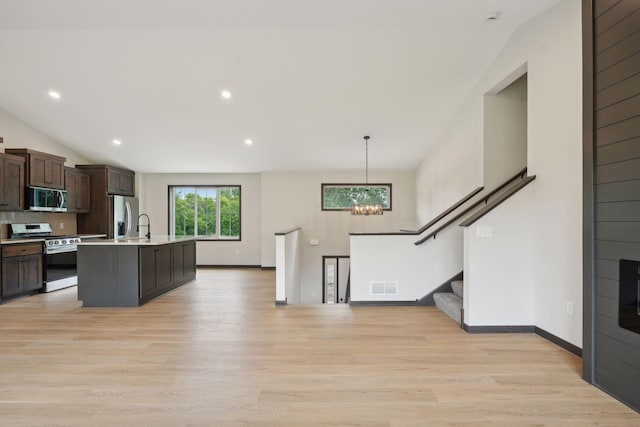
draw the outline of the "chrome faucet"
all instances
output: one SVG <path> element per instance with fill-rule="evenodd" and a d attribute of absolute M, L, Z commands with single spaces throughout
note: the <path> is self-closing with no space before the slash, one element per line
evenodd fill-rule
<path fill-rule="evenodd" d="M 136 231 L 140 232 L 140 226 L 147 227 L 146 239 L 150 239 L 151 238 L 150 225 L 150 219 L 148 215 L 144 213 L 139 215 L 137 220 Z M 144 215 L 147 219 L 147 223 L 146 225 L 142 224 L 140 224 L 140 218 Z"/>

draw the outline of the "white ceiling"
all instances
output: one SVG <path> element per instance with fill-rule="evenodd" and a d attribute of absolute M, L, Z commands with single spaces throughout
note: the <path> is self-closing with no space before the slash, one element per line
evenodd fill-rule
<path fill-rule="evenodd" d="M 95 162 L 116 164 L 142 172 L 253 172 L 279 170 L 357 169 L 364 167 L 364 134 L 371 134 L 370 167 L 374 169 L 415 169 L 429 144 L 439 134 L 514 30 L 560 0 L 111 0 L 0 0 L 0 107 Z M 501 19 L 485 23 L 485 15 L 500 10 Z M 47 94 L 50 89 L 58 90 L 64 98 L 54 102 Z M 222 89 L 229 89 L 234 97 L 227 101 L 219 97 Z M 121 147 L 111 144 L 114 137 L 123 140 Z M 252 147 L 244 145 L 246 137 L 255 141 Z"/>

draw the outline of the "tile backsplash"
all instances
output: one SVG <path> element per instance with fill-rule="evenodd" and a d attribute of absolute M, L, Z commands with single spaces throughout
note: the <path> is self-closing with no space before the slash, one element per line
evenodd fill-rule
<path fill-rule="evenodd" d="M 60 213 L 38 212 L 20 211 L 18 212 L 0 212 L 0 239 L 8 239 L 8 224 L 15 223 L 50 223 L 52 228 L 52 235 L 62 235 L 75 234 L 77 231 L 76 213 Z"/>

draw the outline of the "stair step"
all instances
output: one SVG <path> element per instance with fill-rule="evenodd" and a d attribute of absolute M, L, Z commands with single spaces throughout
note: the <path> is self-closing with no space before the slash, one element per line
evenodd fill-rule
<path fill-rule="evenodd" d="M 457 280 L 451 282 L 451 286 L 454 294 L 461 298 L 463 298 L 463 281 L 459 280 Z"/>
<path fill-rule="evenodd" d="M 433 296 L 436 306 L 442 311 L 459 324 L 460 324 L 461 311 L 463 306 L 463 300 L 458 296 L 452 293 L 435 293 Z"/>

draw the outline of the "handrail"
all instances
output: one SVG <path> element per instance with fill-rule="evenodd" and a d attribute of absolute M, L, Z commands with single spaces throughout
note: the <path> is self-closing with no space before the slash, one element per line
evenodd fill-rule
<path fill-rule="evenodd" d="M 433 237 L 435 238 L 438 233 L 463 217 L 482 203 L 488 203 L 489 198 L 518 178 L 524 179 L 527 169 L 526 167 L 525 167 L 489 193 L 483 197 L 438 228 L 413 244 L 420 245 Z"/>
<path fill-rule="evenodd" d="M 485 200 L 485 204 L 487 202 L 489 198 L 501 190 L 519 177 L 521 178 L 519 179 L 524 179 L 526 175 L 527 171 L 527 167 L 524 167 L 524 168 L 514 175 L 483 198 Z"/>
<path fill-rule="evenodd" d="M 423 226 L 417 230 L 399 230 L 408 234 L 413 234 L 417 235 L 421 234 L 436 223 L 448 215 L 470 199 L 485 188 L 482 186 L 475 189 L 436 217 Z"/>
<path fill-rule="evenodd" d="M 357 236 L 368 235 L 366 236 L 374 235 L 378 236 L 379 235 L 419 235 L 448 215 L 452 212 L 484 189 L 484 187 L 478 187 L 436 217 L 417 230 L 401 230 L 397 232 L 352 232 L 348 234 Z"/>
<path fill-rule="evenodd" d="M 294 227 L 278 232 L 275 233 L 276 236 L 285 235 L 299 230 L 302 228 L 300 226 Z"/>
<path fill-rule="evenodd" d="M 479 210 L 461 223 L 460 222 L 460 226 L 467 227 L 471 225 L 491 211 L 509 198 L 531 182 L 537 177 L 534 174 L 533 176 L 529 176 L 523 179 L 505 192 Z"/>

